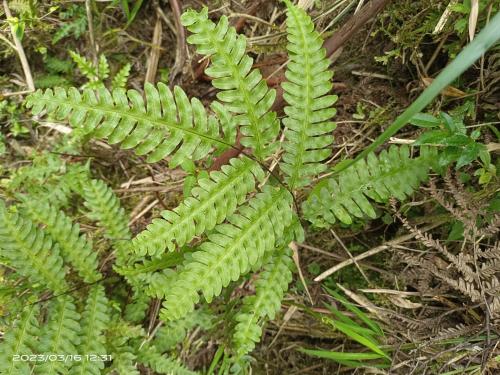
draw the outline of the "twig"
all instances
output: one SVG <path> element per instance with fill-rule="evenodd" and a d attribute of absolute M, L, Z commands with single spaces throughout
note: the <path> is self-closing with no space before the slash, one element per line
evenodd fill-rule
<path fill-rule="evenodd" d="M 350 259 L 344 261 L 327 270 L 315 278 L 314 281 L 318 282 L 323 280 L 339 270 L 356 262 L 363 259 L 379 253 L 401 243 L 405 242 L 415 237 L 417 233 L 409 233 L 409 234 L 402 236 L 387 242 L 384 244 L 371 249 Z M 438 227 L 448 220 L 442 220 L 431 224 L 423 228 L 420 232 L 425 232 L 437 227 Z"/>
<path fill-rule="evenodd" d="M 152 44 L 148 60 L 146 76 L 145 77 L 145 82 L 154 83 L 158 67 L 159 60 L 162 35 L 162 23 L 158 14 L 156 20 L 156 21 L 153 33 Z"/>
<path fill-rule="evenodd" d="M 89 38 L 91 50 L 94 66 L 98 66 L 97 47 L 95 41 L 93 23 L 93 19 L 91 5 L 91 0 L 85 0 L 85 6 L 88 26 L 89 36 Z"/>
<path fill-rule="evenodd" d="M 15 44 L 16 50 L 21 62 L 22 67 L 25 77 L 27 86 L 31 92 L 35 91 L 35 87 L 29 64 L 21 42 L 11 27 L 11 34 Z M 3 4 L 4 10 L 7 20 L 12 18 L 12 15 L 8 6 L 7 0 L 3 0 Z"/>
<path fill-rule="evenodd" d="M 185 30 L 181 23 L 180 19 L 181 15 L 181 9 L 179 4 L 177 0 L 169 0 L 172 11 L 173 12 L 176 30 L 176 54 L 174 67 L 172 68 L 169 79 L 169 86 L 173 87 L 175 80 L 177 76 L 182 70 L 185 63 L 186 57 L 186 43 Z"/>
<path fill-rule="evenodd" d="M 157 200 L 156 198 L 155 200 L 142 210 L 141 212 L 136 215 L 129 221 L 128 225 L 130 226 L 133 224 L 148 212 L 156 206 L 159 202 L 158 198 Z"/>
<path fill-rule="evenodd" d="M 390 0 L 373 0 L 365 5 L 355 14 L 336 32 L 329 39 L 325 41 L 324 46 L 327 52 L 327 56 L 331 56 L 334 52 L 348 40 L 365 24 L 373 17 L 377 14 L 388 4 Z"/>
<path fill-rule="evenodd" d="M 355 258 L 354 258 L 349 250 L 338 235 L 336 233 L 333 229 L 330 229 L 330 233 L 331 232 L 335 239 L 341 246 L 348 255 L 350 259 L 354 264 L 368 284 L 370 284 L 370 283 L 366 275 L 362 269 L 359 265 Z"/>
<path fill-rule="evenodd" d="M 293 255 L 292 257 L 298 271 L 301 282 L 305 290 L 311 305 L 314 305 L 312 298 L 304 278 L 300 265 L 300 260 L 298 251 L 298 247 L 295 241 L 293 241 L 289 244 L 289 248 L 293 251 Z"/>

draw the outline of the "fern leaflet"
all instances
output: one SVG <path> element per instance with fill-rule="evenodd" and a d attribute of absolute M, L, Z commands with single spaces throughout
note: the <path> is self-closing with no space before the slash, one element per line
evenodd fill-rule
<path fill-rule="evenodd" d="M 82 195 L 85 201 L 85 206 L 89 209 L 88 218 L 99 222 L 100 226 L 104 228 L 106 237 L 110 239 L 117 250 L 117 260 L 119 265 L 123 265 L 125 261 L 124 257 L 128 249 L 127 241 L 132 237 L 128 225 L 128 219 L 123 208 L 121 206 L 119 200 L 113 192 L 111 188 L 106 185 L 102 180 L 90 180 L 83 188 Z"/>
<path fill-rule="evenodd" d="M 314 25 L 305 11 L 292 5 L 289 0 L 285 2 L 288 8 L 287 17 L 287 29 L 289 60 L 285 74 L 288 81 L 282 84 L 284 91 L 284 98 L 289 105 L 285 107 L 286 118 L 282 121 L 286 127 L 283 147 L 284 151 L 281 168 L 286 175 L 286 181 L 293 188 L 309 185 L 310 177 L 325 171 L 326 165 L 322 161 L 328 158 L 331 152 L 328 147 L 334 142 L 331 133 L 335 128 L 335 123 L 330 121 L 337 111 L 332 106 L 337 100 L 337 95 L 327 95 L 332 87 L 331 79 L 333 74 L 328 68 L 330 63 L 322 46 L 323 41 L 319 33 L 314 30 Z"/>
<path fill-rule="evenodd" d="M 16 269 L 19 274 L 27 277 L 34 283 L 39 283 L 53 291 L 57 292 L 67 289 L 67 285 L 65 279 L 66 270 L 63 266 L 63 261 L 59 253 L 59 248 L 45 232 L 28 219 L 24 218 L 16 212 L 9 212 L 4 203 L 0 200 L 0 243 L 1 255 L 7 259 L 12 267 Z"/>
<path fill-rule="evenodd" d="M 78 335 L 80 328 L 78 321 L 80 317 L 70 296 L 60 296 L 51 303 L 48 312 L 49 321 L 42 331 L 42 335 L 38 351 L 45 355 L 73 354 L 77 353 L 76 348 L 81 340 Z M 48 361 L 35 367 L 35 374 L 45 375 L 60 374 L 67 373 L 70 362 L 58 361 Z"/>
<path fill-rule="evenodd" d="M 241 141 L 242 145 L 253 148 L 255 154 L 258 158 L 262 158 L 276 150 L 276 145 L 271 145 L 279 130 L 279 123 L 274 112 L 270 111 L 276 96 L 275 90 L 269 89 L 259 70 L 252 70 L 253 59 L 246 54 L 246 38 L 242 35 L 238 35 L 233 27 L 229 27 L 229 22 L 226 16 L 222 16 L 217 25 L 208 19 L 208 9 L 204 8 L 199 12 L 190 9 L 182 15 L 181 22 L 194 34 L 188 37 L 188 42 L 197 46 L 197 53 L 211 56 L 211 66 L 204 71 L 212 78 L 212 86 L 222 90 L 217 95 L 218 99 L 225 103 L 230 111 L 238 115 L 236 120 L 244 137 Z"/>
<path fill-rule="evenodd" d="M 4 375 L 30 375 L 32 372 L 28 361 L 14 361 L 14 355 L 30 354 L 34 352 L 37 345 L 36 339 L 38 336 L 39 331 L 37 317 L 39 310 L 38 304 L 34 304 L 26 307 L 22 313 L 20 318 L 15 322 L 13 327 L 6 333 L 0 346 L 0 372 Z"/>
<path fill-rule="evenodd" d="M 26 199 L 23 205 L 24 210 L 30 219 L 40 224 L 45 225 L 45 230 L 58 244 L 61 251 L 61 255 L 76 269 L 81 277 L 87 282 L 91 283 L 103 277 L 97 270 L 98 262 L 97 255 L 92 249 L 92 245 L 84 236 L 80 235 L 79 225 L 73 223 L 69 217 L 65 215 L 63 211 L 58 210 L 46 202 Z"/>
<path fill-rule="evenodd" d="M 194 237 L 214 228 L 216 224 L 220 224 L 225 218 L 236 210 L 237 206 L 243 203 L 248 193 L 255 189 L 255 179 L 262 181 L 264 175 L 259 165 L 250 159 L 239 159 L 233 158 L 228 165 L 223 166 L 221 171 L 212 171 L 209 178 L 203 178 L 198 181 L 198 186 L 192 189 L 191 197 L 186 198 L 179 206 L 172 211 L 162 211 L 162 219 L 156 219 L 141 233 L 132 242 L 132 246 L 135 252 L 140 255 L 148 254 L 154 256 L 160 256 L 166 249 L 173 251 L 178 246 L 182 246 L 191 241 Z"/>
<path fill-rule="evenodd" d="M 82 315 L 80 342 L 78 346 L 78 352 L 84 354 L 81 361 L 76 362 L 69 373 L 71 375 L 100 375 L 100 371 L 104 366 L 104 362 L 98 361 L 89 361 L 86 355 L 89 354 L 105 355 L 106 351 L 104 346 L 105 340 L 103 333 L 109 321 L 108 308 L 108 302 L 103 289 L 102 285 L 95 285 L 90 288 L 84 311 Z"/>
<path fill-rule="evenodd" d="M 173 168 L 186 160 L 198 160 L 206 156 L 215 144 L 227 145 L 219 139 L 219 125 L 214 116 L 208 117 L 203 104 L 197 99 L 193 98 L 190 102 L 183 90 L 175 86 L 173 94 L 166 85 L 159 83 L 157 88 L 148 82 L 145 86 L 146 105 L 139 91 L 116 89 L 111 92 L 103 87 L 96 92 L 88 89 L 83 91 L 83 96 L 76 88 L 71 88 L 67 91 L 61 88 L 48 89 L 44 92 L 39 90 L 28 97 L 26 104 L 36 116 L 45 110 L 60 120 L 68 118 L 71 125 L 76 128 L 81 128 L 84 134 L 93 132 L 94 138 L 107 138 L 110 144 L 121 143 L 122 148 L 134 148 L 138 155 L 148 155 L 148 162 L 156 162 L 172 154 L 171 164 Z"/>
<path fill-rule="evenodd" d="M 152 368 L 155 372 L 160 374 L 177 375 L 196 375 L 197 373 L 193 371 L 187 369 L 181 364 L 177 361 L 162 354 L 157 350 L 155 346 L 148 345 L 142 348 L 138 356 L 139 362 L 146 364 L 148 367 Z"/>
<path fill-rule="evenodd" d="M 198 250 L 191 254 L 191 259 L 187 260 L 183 268 L 176 276 L 169 289 L 160 318 L 166 320 L 173 320 L 181 318 L 194 309 L 194 305 L 199 301 L 198 292 L 202 292 L 207 302 L 211 302 L 213 298 L 221 293 L 222 288 L 227 286 L 230 282 L 238 280 L 240 276 L 249 271 L 251 267 L 261 261 L 266 252 L 273 250 L 277 238 L 282 235 L 285 227 L 289 225 L 292 220 L 292 197 L 286 190 L 267 187 L 263 193 L 259 194 L 239 209 L 239 213 L 231 215 L 228 219 L 229 223 L 216 226 L 213 233 L 209 234 L 208 241 L 202 244 Z"/>
<path fill-rule="evenodd" d="M 236 354 L 238 358 L 242 357 L 254 349 L 255 343 L 259 342 L 262 334 L 262 320 L 267 319 L 274 319 L 275 314 L 281 307 L 281 302 L 290 282 L 292 279 L 292 268 L 294 265 L 289 249 L 280 249 L 281 253 L 272 256 L 271 260 L 266 264 L 256 283 L 255 291 L 255 295 L 251 296 L 245 297 L 242 308 L 235 318 L 238 323 L 235 328 L 233 339 Z"/>
<path fill-rule="evenodd" d="M 112 88 L 114 89 L 123 88 L 127 85 L 127 81 L 130 73 L 131 66 L 128 62 L 119 70 L 113 78 L 112 83 Z"/>
<path fill-rule="evenodd" d="M 368 155 L 367 160 L 361 160 L 338 175 L 320 182 L 311 193 L 303 205 L 304 216 L 315 225 L 319 227 L 326 227 L 335 223 L 336 219 L 346 224 L 352 224 L 352 217 L 362 218 L 365 214 L 371 218 L 376 218 L 376 213 L 368 197 L 378 202 L 387 202 L 389 198 L 393 196 L 401 200 L 405 199 L 409 195 L 428 177 L 428 172 L 434 153 L 423 148 L 420 157 L 410 158 L 409 148 L 405 146 L 398 147 L 393 145 L 389 149 L 381 152 L 378 158 L 372 153 Z"/>

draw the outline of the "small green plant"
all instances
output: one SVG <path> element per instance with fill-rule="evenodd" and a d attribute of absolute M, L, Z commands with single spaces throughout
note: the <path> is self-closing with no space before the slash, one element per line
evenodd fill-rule
<path fill-rule="evenodd" d="M 438 117 L 425 113 L 421 113 L 414 116 L 410 122 L 414 125 L 428 129 L 419 136 L 414 145 L 429 145 L 442 147 L 437 160 L 436 170 L 443 170 L 453 163 L 455 163 L 455 168 L 458 170 L 479 158 L 483 164 L 483 169 L 488 172 L 492 166 L 490 155 L 485 145 L 477 141 L 481 134 L 479 129 L 474 130 L 467 135 L 467 129 L 463 121 L 463 116 L 451 116 L 445 112 L 441 112 Z M 481 174 L 480 182 L 485 183 L 490 181 L 492 175 Z"/>
<path fill-rule="evenodd" d="M 67 7 L 63 8 L 59 10 L 59 18 L 66 22 L 62 22 L 59 28 L 55 33 L 52 39 L 52 44 L 56 44 L 63 39 L 71 36 L 77 39 L 83 35 L 87 29 L 87 19 L 84 5 L 71 4 Z"/>
<path fill-rule="evenodd" d="M 193 312 L 190 316 L 191 322 L 173 322 L 152 341 L 138 322 L 144 319 L 150 298 L 136 298 L 129 304 L 117 285 L 112 298 L 105 295 L 106 278 L 99 266 L 99 248 L 72 218 L 68 200 L 82 199 L 84 204 L 79 207 L 87 220 L 94 222 L 115 253 L 117 265 L 124 265 L 127 261 L 123 245 L 130 236 L 125 212 L 113 192 L 103 181 L 91 179 L 85 165 L 67 163 L 54 154 L 45 153 L 36 156 L 32 165 L 23 167 L 2 183 L 6 194 L 11 197 L 12 204 L 8 207 L 0 200 L 0 222 L 1 262 L 16 270 L 3 276 L 0 298 L 1 306 L 9 306 L 2 314 L 2 326 L 6 320 L 11 327 L 0 344 L 0 374 L 99 374 L 107 366 L 106 373 L 138 374 L 137 362 L 160 373 L 194 374 L 174 358 L 161 354 L 167 351 L 174 351 L 176 344 L 184 339 L 188 329 L 200 325 L 205 329 L 211 324 L 207 312 Z M 24 296 L 19 300 L 19 286 L 24 290 Z M 161 347 L 161 353 L 155 346 Z"/>
<path fill-rule="evenodd" d="M 80 71 L 86 78 L 89 81 L 83 85 L 82 88 L 96 89 L 105 88 L 105 82 L 109 77 L 110 73 L 110 69 L 108 61 L 105 55 L 100 55 L 98 63 L 96 65 L 84 57 L 74 51 L 70 51 L 70 55 Z M 126 86 L 131 67 L 128 63 L 121 67 L 111 80 L 111 89 L 123 88 Z"/>
<path fill-rule="evenodd" d="M 325 303 L 325 306 L 334 317 L 324 314 L 313 313 L 323 323 L 345 335 L 348 339 L 361 345 L 365 351 L 347 352 L 307 349 L 301 348 L 300 351 L 309 355 L 329 359 L 351 368 L 365 368 L 369 367 L 384 368 L 390 367 L 391 361 L 389 354 L 384 351 L 381 344 L 378 340 L 384 336 L 384 334 L 380 326 L 366 315 L 363 311 L 350 302 L 337 292 L 325 287 L 329 295 L 337 302 L 354 315 L 354 319 L 349 317 L 347 314 L 332 306 Z"/>

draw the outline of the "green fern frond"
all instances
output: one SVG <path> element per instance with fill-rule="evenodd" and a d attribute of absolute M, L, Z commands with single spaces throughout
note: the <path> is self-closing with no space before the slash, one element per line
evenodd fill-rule
<path fill-rule="evenodd" d="M 322 39 L 319 33 L 314 30 L 314 25 L 310 18 L 304 10 L 292 5 L 290 1 L 285 1 L 288 9 L 287 16 L 287 31 L 289 59 L 285 75 L 288 81 L 282 84 L 284 91 L 284 98 L 289 105 L 284 108 L 286 115 L 283 122 L 286 127 L 285 134 L 283 161 L 281 168 L 286 175 L 286 181 L 293 188 L 309 185 L 311 177 L 324 171 L 328 167 L 322 162 L 330 156 L 331 152 L 329 147 L 333 142 L 332 132 L 337 125 L 329 120 L 337 113 L 332 106 L 338 99 L 336 95 L 327 95 L 332 87 L 331 81 L 333 73 L 328 69 L 330 62 L 326 57 Z"/>
<path fill-rule="evenodd" d="M 194 375 L 199 374 L 186 368 L 177 360 L 168 357 L 164 355 L 157 350 L 155 346 L 147 345 L 139 351 L 138 358 L 139 362 L 144 364 L 148 367 L 152 369 L 157 373 L 161 374 L 176 375 Z"/>
<path fill-rule="evenodd" d="M 112 353 L 113 363 L 109 369 L 109 373 L 113 374 L 134 375 L 141 375 L 135 364 L 136 362 L 136 357 L 133 352 L 133 348 L 129 346 L 123 346 L 111 352 Z"/>
<path fill-rule="evenodd" d="M 213 78 L 212 85 L 221 90 L 217 95 L 218 99 L 225 103 L 230 111 L 237 114 L 236 120 L 244 137 L 240 140 L 244 146 L 253 148 L 255 155 L 260 159 L 273 152 L 277 145 L 271 145 L 279 130 L 279 123 L 274 112 L 270 111 L 276 96 L 275 90 L 270 90 L 258 69 L 252 70 L 253 59 L 246 54 L 246 38 L 242 35 L 238 35 L 233 27 L 229 27 L 229 22 L 227 16 L 222 16 L 217 25 L 208 19 L 208 9 L 204 8 L 199 12 L 190 9 L 182 15 L 181 21 L 193 34 L 188 37 L 188 42 L 197 46 L 197 53 L 211 56 L 211 65 L 205 70 L 206 74 Z"/>
<path fill-rule="evenodd" d="M 57 297 L 50 305 L 47 316 L 49 320 L 46 326 L 44 326 L 38 350 L 42 355 L 51 355 L 66 354 L 71 355 L 77 353 L 76 347 L 79 345 L 80 341 L 78 334 L 80 330 L 79 320 L 80 316 L 76 311 L 75 306 L 71 297 L 66 295 Z M 45 375 L 60 374 L 67 373 L 70 362 L 58 361 L 48 361 L 35 367 L 35 374 Z"/>
<path fill-rule="evenodd" d="M 117 197 L 109 186 L 101 180 L 92 179 L 83 188 L 83 192 L 82 196 L 85 200 L 84 204 L 89 210 L 87 217 L 98 222 L 100 226 L 104 228 L 106 237 L 111 240 L 114 246 L 117 250 L 117 260 L 122 265 L 124 261 L 124 256 L 128 248 L 127 241 L 132 237 L 128 225 L 128 218 Z"/>
<path fill-rule="evenodd" d="M 127 85 L 128 78 L 130 73 L 131 66 L 128 62 L 119 70 L 113 78 L 112 83 L 112 90 L 116 89 L 123 88 Z"/>
<path fill-rule="evenodd" d="M 70 56 L 75 63 L 82 74 L 90 81 L 96 81 L 98 78 L 98 73 L 96 67 L 92 63 L 92 62 L 87 59 L 76 52 L 72 51 L 69 51 Z"/>
<path fill-rule="evenodd" d="M 24 166 L 14 171 L 9 179 L 5 181 L 5 187 L 12 195 L 16 196 L 27 195 L 33 200 L 40 200 L 47 201 L 55 207 L 59 207 L 64 206 L 68 203 L 68 199 L 75 184 L 82 180 L 88 173 L 88 166 L 76 163 L 72 164 L 67 163 L 56 155 L 48 152 L 44 152 L 34 155 L 31 165 Z"/>
<path fill-rule="evenodd" d="M 284 230 L 292 220 L 292 198 L 288 190 L 267 187 L 263 193 L 259 194 L 239 209 L 239 213 L 231 215 L 228 219 L 228 223 L 221 224 L 215 227 L 213 233 L 209 234 L 208 241 L 202 244 L 179 272 L 169 289 L 161 314 L 162 320 L 173 320 L 181 318 L 194 309 L 194 305 L 199 301 L 199 294 L 200 290 L 208 303 L 215 297 L 219 295 L 224 287 L 250 270 L 252 266 L 261 260 L 265 253 L 274 249 L 276 238 L 281 236 Z"/>
<path fill-rule="evenodd" d="M 145 86 L 146 104 L 138 91 L 117 89 L 111 92 L 103 88 L 97 91 L 98 95 L 90 89 L 83 90 L 83 96 L 75 87 L 67 90 L 60 88 L 48 89 L 44 92 L 40 90 L 27 97 L 26 106 L 31 109 L 33 114 L 40 114 L 44 109 L 59 120 L 68 118 L 71 125 L 82 130 L 84 134 L 93 133 L 93 138 L 107 138 L 110 144 L 120 143 L 123 149 L 134 148 L 138 155 L 148 155 L 148 162 L 156 162 L 172 154 L 171 164 L 174 168 L 186 160 L 198 160 L 206 156 L 215 144 L 227 145 L 219 139 L 219 124 L 214 116 L 208 116 L 202 103 L 196 97 L 190 101 L 182 89 L 176 86 L 173 93 L 166 85 L 159 83 L 157 88 L 148 82 Z"/>
<path fill-rule="evenodd" d="M 165 211 L 161 213 L 163 219 L 156 219 L 141 233 L 132 242 L 133 250 L 139 255 L 159 256 L 167 249 L 171 251 L 190 242 L 194 237 L 214 228 L 216 224 L 220 224 L 225 218 L 236 210 L 237 206 L 243 203 L 247 195 L 255 189 L 255 180 L 262 181 L 264 174 L 259 165 L 247 157 L 242 159 L 232 158 L 229 165 L 224 165 L 221 171 L 212 171 L 209 178 L 200 179 L 197 186 L 192 189 L 191 196 L 187 198 L 176 208 L 172 211 Z"/>
<path fill-rule="evenodd" d="M 63 261 L 59 253 L 59 248 L 45 232 L 28 219 L 23 217 L 16 212 L 10 212 L 5 206 L 4 202 L 0 200 L 0 242 L 1 256 L 7 259 L 10 265 L 17 270 L 20 275 L 28 277 L 34 283 L 39 283 L 43 286 L 47 286 L 51 290 L 57 292 L 67 289 L 67 285 L 65 279 L 66 270 L 63 266 Z"/>
<path fill-rule="evenodd" d="M 104 362 L 100 361 L 91 361 L 85 356 L 91 354 L 106 355 L 104 330 L 105 330 L 110 319 L 108 308 L 108 301 L 104 292 L 104 288 L 100 285 L 94 285 L 90 287 L 84 310 L 82 314 L 80 339 L 81 341 L 77 348 L 78 353 L 82 355 L 82 361 L 75 362 L 69 373 L 71 375 L 100 375 L 100 371 L 104 366 Z"/>
<path fill-rule="evenodd" d="M 72 62 L 66 59 L 60 59 L 54 56 L 46 56 L 44 63 L 46 68 L 48 72 L 55 73 L 63 73 L 68 74 L 73 70 L 74 66 Z"/>
<path fill-rule="evenodd" d="M 262 332 L 262 320 L 274 319 L 276 312 L 280 310 L 281 306 L 281 302 L 292 278 L 292 269 L 294 265 L 289 249 L 281 249 L 277 254 L 272 256 L 271 260 L 266 264 L 255 285 L 255 295 L 245 297 L 240 311 L 234 319 L 238 322 L 234 330 L 233 340 L 236 356 L 240 358 L 253 350 L 257 342 L 259 342 Z"/>
<path fill-rule="evenodd" d="M 361 218 L 366 215 L 371 218 L 376 218 L 376 213 L 368 198 L 380 202 L 387 202 L 390 197 L 395 197 L 400 200 L 404 200 L 408 196 L 428 177 L 428 173 L 434 153 L 421 149 L 422 156 L 415 158 L 411 158 L 408 146 L 397 147 L 393 145 L 387 150 L 382 151 L 378 157 L 371 153 L 366 160 L 361 160 L 338 175 L 320 182 L 313 190 L 303 205 L 304 217 L 319 227 L 327 227 L 335 223 L 337 219 L 346 224 L 352 224 L 352 217 Z"/>
<path fill-rule="evenodd" d="M 145 335 L 144 329 L 140 326 L 131 325 L 121 319 L 117 316 L 114 316 L 110 325 L 106 339 L 107 349 L 112 357 L 112 361 L 111 366 L 107 367 L 105 372 L 106 374 L 131 375 L 138 375 L 136 350 L 133 340 L 138 338 L 143 339 Z"/>
<path fill-rule="evenodd" d="M 136 263 L 129 267 L 124 267 L 119 269 L 119 274 L 126 276 L 136 276 L 141 274 L 150 273 L 161 270 L 181 264 L 184 258 L 184 254 L 183 253 L 185 248 L 183 248 L 182 251 L 166 253 L 159 258 L 145 259 L 140 263 Z"/>
<path fill-rule="evenodd" d="M 39 331 L 37 318 L 39 311 L 39 307 L 36 303 L 25 308 L 20 317 L 19 320 L 15 321 L 12 328 L 6 332 L 0 345 L 0 373 L 3 375 L 30 375 L 32 372 L 28 362 L 20 359 L 15 360 L 14 355 L 32 354 L 35 350 L 38 344 L 37 339 L 39 335 Z"/>
<path fill-rule="evenodd" d="M 97 69 L 98 77 L 99 80 L 102 81 L 109 77 L 109 74 L 110 70 L 108 61 L 105 55 L 101 54 L 99 58 Z"/>
<path fill-rule="evenodd" d="M 176 277 L 176 272 L 171 269 L 166 269 L 161 272 L 157 272 L 149 274 L 141 275 L 141 278 L 146 286 L 144 291 L 146 295 L 151 296 L 149 297 L 160 299 L 164 298 L 167 292 L 173 283 Z"/>
<path fill-rule="evenodd" d="M 127 321 L 134 322 L 141 322 L 145 318 L 147 310 L 151 301 L 151 299 L 148 295 L 144 294 L 142 290 L 134 293 L 132 300 L 132 302 L 126 305 L 124 313 L 124 317 Z"/>
<path fill-rule="evenodd" d="M 91 283 L 103 277 L 97 270 L 98 263 L 97 254 L 93 251 L 91 242 L 84 236 L 80 234 L 80 229 L 78 223 L 74 224 L 70 218 L 62 211 L 57 209 L 46 202 L 26 199 L 22 205 L 26 214 L 32 221 L 45 226 L 44 230 L 58 243 L 61 254 L 75 269 L 85 282 Z"/>
<path fill-rule="evenodd" d="M 170 350 L 185 339 L 189 331 L 193 330 L 194 328 L 199 327 L 206 331 L 210 329 L 213 324 L 213 317 L 206 308 L 201 308 L 195 310 L 184 317 L 184 318 L 174 321 L 167 322 L 159 328 L 154 338 L 153 343 L 160 352 L 164 352 Z"/>

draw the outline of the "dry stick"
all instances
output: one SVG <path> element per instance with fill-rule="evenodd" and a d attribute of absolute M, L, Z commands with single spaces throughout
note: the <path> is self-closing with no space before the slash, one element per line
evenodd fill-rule
<path fill-rule="evenodd" d="M 89 38 L 91 50 L 94 66 L 98 66 L 97 47 L 95 41 L 93 23 L 93 19 L 91 5 L 91 0 L 85 0 L 85 6 L 88 26 L 89 34 Z"/>
<path fill-rule="evenodd" d="M 21 62 L 22 67 L 25 77 L 27 86 L 31 92 L 35 91 L 35 87 L 33 79 L 28 61 L 25 54 L 24 49 L 19 39 L 11 27 L 11 33 L 15 44 L 16 50 Z M 3 0 L 3 4 L 4 10 L 7 20 L 12 18 L 12 15 L 8 6 L 7 0 Z"/>
<path fill-rule="evenodd" d="M 175 79 L 182 70 L 185 63 L 186 57 L 186 43 L 185 30 L 181 23 L 180 19 L 181 15 L 181 9 L 177 0 L 170 0 L 170 4 L 174 17 L 175 24 L 176 30 L 176 51 L 175 62 L 174 66 L 171 71 L 169 79 L 169 86 L 172 88 L 175 82 Z"/>
<path fill-rule="evenodd" d="M 350 259 L 351 260 L 352 260 L 356 267 L 359 271 L 368 284 L 370 284 L 368 277 L 366 275 L 360 266 L 347 247 L 333 229 L 330 229 L 330 231 L 334 237 L 335 239 L 341 246 L 348 255 Z"/>
<path fill-rule="evenodd" d="M 409 234 L 402 236 L 387 242 L 384 244 L 371 249 L 350 259 L 344 261 L 327 270 L 315 278 L 314 281 L 318 282 L 323 280 L 341 269 L 354 263 L 358 261 L 376 254 L 388 249 L 394 246 L 407 241 L 415 237 L 417 233 L 409 233 Z M 441 220 L 431 224 L 423 228 L 421 231 L 424 232 L 431 230 L 441 225 L 448 220 Z"/>
<path fill-rule="evenodd" d="M 325 41 L 324 46 L 328 56 L 330 56 L 347 41 L 364 25 L 373 17 L 381 11 L 391 0 L 373 0 L 365 5 L 356 13 L 336 32 L 330 38 Z"/>
<path fill-rule="evenodd" d="M 147 69 L 145 80 L 145 82 L 154 83 L 158 67 L 159 59 L 160 55 L 160 51 L 159 47 L 161 46 L 162 30 L 162 23 L 158 14 L 156 20 L 154 29 L 152 41 L 152 45 L 149 56 L 148 60 Z"/>

